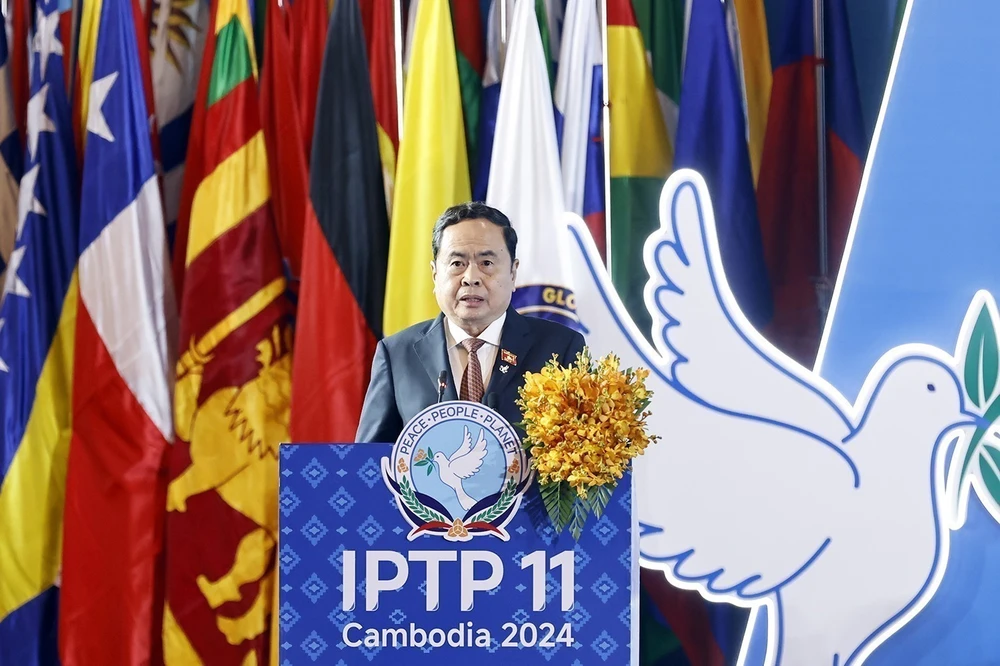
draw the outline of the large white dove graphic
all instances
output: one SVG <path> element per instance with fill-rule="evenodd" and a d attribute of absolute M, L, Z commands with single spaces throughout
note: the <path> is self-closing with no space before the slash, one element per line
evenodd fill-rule
<path fill-rule="evenodd" d="M 479 436 L 475 446 L 472 445 L 472 439 L 468 426 L 465 426 L 463 441 L 459 448 L 449 457 L 439 451 L 434 453 L 433 460 L 437 467 L 440 480 L 447 486 L 453 489 L 462 508 L 467 511 L 473 507 L 477 501 L 466 492 L 462 484 L 464 480 L 469 478 L 478 472 L 487 453 L 486 442 L 483 429 L 480 429 Z"/>
<path fill-rule="evenodd" d="M 637 330 L 613 288 L 585 225 L 577 216 L 567 215 L 579 314 L 594 356 L 615 352 L 626 366 L 641 365 L 652 370 L 646 385 L 653 390 L 651 430 L 663 438 L 635 462 L 641 565 L 661 569 L 674 586 L 697 590 L 708 599 L 770 610 L 767 663 L 788 666 L 844 666 L 861 664 L 876 646 L 918 612 L 938 587 L 949 544 L 937 500 L 943 495 L 943 453 L 963 427 L 982 421 L 966 409 L 953 355 L 918 343 L 893 349 L 874 366 L 853 406 L 827 381 L 785 356 L 756 332 L 739 309 L 724 276 L 709 193 L 699 173 L 680 169 L 668 179 L 660 201 L 661 226 L 645 243 L 645 259 L 650 278 L 644 295 L 653 320 L 654 350 Z"/>

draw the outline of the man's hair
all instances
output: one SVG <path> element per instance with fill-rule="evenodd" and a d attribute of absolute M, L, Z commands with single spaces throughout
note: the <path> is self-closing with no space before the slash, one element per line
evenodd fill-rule
<path fill-rule="evenodd" d="M 432 236 L 432 257 L 436 261 L 441 245 L 442 236 L 445 229 L 466 220 L 484 219 L 494 224 L 502 229 L 505 244 L 510 255 L 512 264 L 516 257 L 517 235 L 507 216 L 499 210 L 481 202 L 466 202 L 448 208 L 438 219 L 435 225 Z"/>

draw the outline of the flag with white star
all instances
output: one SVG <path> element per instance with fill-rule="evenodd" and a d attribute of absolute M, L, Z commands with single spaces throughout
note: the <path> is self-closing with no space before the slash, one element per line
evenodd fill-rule
<path fill-rule="evenodd" d="M 65 473 L 71 429 L 71 405 L 77 300 L 75 276 L 79 227 L 77 177 L 70 111 L 64 75 L 63 48 L 57 31 L 49 27 L 59 10 L 58 0 L 37 0 L 33 34 L 28 41 L 32 60 L 23 176 L 19 186 L 14 247 L 5 276 L 0 311 L 0 663 L 42 665 L 57 664 L 58 593 Z"/>
<path fill-rule="evenodd" d="M 92 74 L 87 95 L 85 148 L 83 157 L 78 270 L 80 298 L 76 330 L 75 382 L 73 396 L 73 434 L 68 462 L 61 598 L 60 646 L 72 664 L 118 664 L 129 666 L 151 663 L 156 558 L 160 548 L 165 508 L 161 463 L 173 436 L 172 379 L 175 372 L 172 344 L 176 339 L 176 312 L 169 267 L 162 198 L 154 162 L 139 53 L 147 45 L 137 37 L 131 0 L 91 0 L 97 21 Z M 97 598 L 101 600 L 101 613 L 90 612 Z"/>

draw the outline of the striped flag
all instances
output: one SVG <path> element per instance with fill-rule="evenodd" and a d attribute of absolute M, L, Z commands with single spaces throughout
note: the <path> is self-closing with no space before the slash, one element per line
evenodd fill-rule
<path fill-rule="evenodd" d="M 195 144 L 200 167 L 186 172 L 185 182 L 196 176 L 185 249 L 184 289 L 180 302 L 180 343 L 174 405 L 176 439 L 171 451 L 167 495 L 166 606 L 162 625 L 166 665 L 210 663 L 274 663 L 276 627 L 275 551 L 277 540 L 278 445 L 289 438 L 291 347 L 290 306 L 271 208 L 266 150 L 257 101 L 258 72 L 249 4 L 244 0 L 212 0 L 213 28 L 202 67 L 210 72 L 204 98 L 199 88 L 193 126 L 203 123 L 203 140 Z"/>
<path fill-rule="evenodd" d="M 147 42 L 137 40 L 131 0 L 87 0 L 98 18 L 82 178 L 79 274 L 80 298 L 76 331 L 73 431 L 67 474 L 60 637 L 63 666 L 94 664 L 148 664 L 153 657 L 152 634 L 157 559 L 162 546 L 164 487 L 161 473 L 168 444 L 173 441 L 172 378 L 176 332 L 176 309 L 170 276 L 161 195 L 150 141 L 147 106 L 139 55 Z"/>
<path fill-rule="evenodd" d="M 302 281 L 297 318 L 293 372 L 292 438 L 298 442 L 354 442 L 376 345 L 381 336 L 389 228 L 381 177 L 382 169 L 363 30 L 357 0 L 338 0 L 334 9 L 323 70 L 311 171 L 310 196 L 314 213 L 306 223 Z"/>
<path fill-rule="evenodd" d="M 203 0 L 152 0 L 149 8 L 152 82 L 155 101 L 155 111 L 159 132 L 163 178 L 163 198 L 167 228 L 172 239 L 179 209 L 193 108 L 208 22 L 208 3 Z"/>
<path fill-rule="evenodd" d="M 392 4 L 375 0 L 362 0 L 361 8 L 364 25 L 372 95 L 377 125 L 379 151 L 382 167 L 382 177 L 385 194 L 387 211 L 391 215 L 399 140 L 398 111 L 396 81 L 396 55 L 394 37 L 394 20 Z"/>
<path fill-rule="evenodd" d="M 77 304 L 78 194 L 71 112 L 65 84 L 61 44 L 52 26 L 58 22 L 58 0 L 40 0 L 37 5 L 38 33 L 27 113 L 26 171 L 20 183 L 16 243 L 7 270 L 0 313 L 0 437 L 0 664 L 58 665 L 57 636 L 65 480 L 72 425 L 72 397 Z"/>
<path fill-rule="evenodd" d="M 451 4 L 457 50 L 457 59 L 466 133 L 466 141 L 470 168 L 477 163 L 477 148 L 478 130 L 485 63 L 485 41 L 478 0 L 450 0 Z"/>
<path fill-rule="evenodd" d="M 640 31 L 650 65 L 668 136 L 670 146 L 674 145 L 678 120 L 685 40 L 691 0 L 632 0 L 636 22 Z"/>
<path fill-rule="evenodd" d="M 565 30 L 562 34 L 562 48 L 555 90 L 556 122 L 561 162 L 566 209 L 584 218 L 602 258 L 606 261 L 605 201 L 603 137 L 603 62 L 601 37 L 596 5 L 590 0 L 569 0 L 567 5 Z"/>
<path fill-rule="evenodd" d="M 770 322 L 773 310 L 771 291 L 765 263 L 746 138 L 745 119 L 740 88 L 730 46 L 722 4 L 716 0 L 693 0 L 688 50 L 686 56 L 674 169 L 691 168 L 703 175 L 710 190 L 719 231 L 720 252 L 728 280 L 741 310 L 753 325 L 761 329 Z"/>
<path fill-rule="evenodd" d="M 749 151 L 754 183 L 758 181 L 768 116 L 772 83 L 772 74 L 764 0 L 735 0 L 733 6 L 738 24 L 739 50 L 743 87 L 745 91 L 745 102 L 748 131 Z"/>
<path fill-rule="evenodd" d="M 673 152 L 641 34 L 629 0 L 607 0 L 608 78 L 610 105 L 611 247 L 611 275 L 615 286 L 638 329 L 648 336 L 652 324 L 643 297 L 643 290 L 648 277 L 642 258 L 643 243 L 652 230 L 659 227 L 659 197 L 673 158 Z"/>
<path fill-rule="evenodd" d="M 17 222 L 18 194 L 18 184 L 23 173 L 23 149 L 15 121 L 11 82 L 10 52 L 8 48 L 6 19 L 0 14 L 0 284 L 3 284 L 7 264 L 14 247 Z"/>
<path fill-rule="evenodd" d="M 843 257 L 857 199 L 868 146 L 868 137 L 863 122 L 847 9 L 845 0 L 826 0 L 826 10 L 824 19 L 826 68 L 825 73 L 825 89 L 826 97 L 828 185 L 829 273 L 831 280 L 835 280 Z"/>
<path fill-rule="evenodd" d="M 532 0 L 520 0 L 515 7 L 499 104 L 496 133 L 486 203 L 506 213 L 518 235 L 518 258 L 521 263 L 511 304 L 520 313 L 554 320 L 580 330 L 568 257 L 559 251 L 571 241 L 561 218 L 566 209 L 550 88 L 544 50 L 538 26 L 535 4 Z"/>
<path fill-rule="evenodd" d="M 439 310 L 432 292 L 430 271 L 431 257 L 430 239 L 435 220 L 449 207 L 470 199 L 470 186 L 455 45 L 448 0 L 420 0 L 413 32 L 413 50 L 406 81 L 403 133 L 401 137 L 394 198 L 385 301 L 384 334 L 390 335 L 418 322 L 435 317 Z"/>
<path fill-rule="evenodd" d="M 757 195 L 768 268 L 775 300 L 775 317 L 766 334 L 775 345 L 804 365 L 811 365 L 818 348 L 822 328 L 815 281 L 819 274 L 819 208 L 816 85 L 816 66 L 812 0 L 796 0 L 786 6 L 775 54 L 774 86 Z M 843 0 L 826 1 L 826 39 L 827 201 L 831 279 L 836 277 L 859 188 L 863 159 L 867 149 L 854 70 L 849 31 Z"/>

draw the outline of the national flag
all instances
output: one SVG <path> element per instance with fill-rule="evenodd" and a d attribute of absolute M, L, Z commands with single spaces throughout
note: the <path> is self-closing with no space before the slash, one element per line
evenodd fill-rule
<path fill-rule="evenodd" d="M 469 177 L 456 54 L 448 0 L 420 0 L 414 28 L 413 51 L 406 82 L 403 132 L 401 138 L 394 198 L 385 301 L 384 334 L 389 335 L 418 322 L 434 317 L 439 311 L 431 289 L 430 267 L 432 259 L 430 245 L 431 234 L 435 221 L 449 207 L 470 199 Z"/>
<path fill-rule="evenodd" d="M 487 17 L 485 62 L 483 72 L 476 142 L 476 161 L 470 165 L 471 169 L 472 196 L 474 200 L 481 201 L 485 199 L 488 185 L 500 93 L 500 85 L 505 47 L 501 40 L 500 3 L 506 0 L 491 0 L 489 11 Z M 506 33 L 509 37 L 513 12 L 506 12 Z"/>
<path fill-rule="evenodd" d="M 761 158 L 766 130 L 772 83 L 772 72 L 764 0 L 735 0 L 733 5 L 738 25 L 742 79 L 746 97 L 745 101 L 749 148 L 754 184 L 758 182 Z"/>
<path fill-rule="evenodd" d="M 765 251 L 775 302 L 775 318 L 765 333 L 774 344 L 804 365 L 810 366 L 817 352 L 821 331 L 821 315 L 816 282 L 819 277 L 819 182 L 817 137 L 816 68 L 812 0 L 797 0 L 786 7 L 775 53 L 774 83 L 760 180 L 757 193 Z M 827 157 L 827 213 L 830 251 L 829 278 L 835 279 L 858 191 L 865 145 L 848 28 L 842 0 L 828 0 L 825 9 Z"/>
<path fill-rule="evenodd" d="M 192 112 L 208 24 L 209 3 L 202 0 L 153 0 L 149 9 L 150 17 L 151 70 L 157 122 L 159 129 L 161 167 L 163 174 L 162 188 L 166 222 L 169 236 L 172 241 L 179 209 L 192 117 Z"/>
<path fill-rule="evenodd" d="M 684 75 L 674 168 L 691 168 L 703 175 L 710 190 L 718 231 L 721 255 L 729 284 L 742 311 L 753 325 L 761 329 L 770 321 L 773 309 L 770 286 L 764 256 L 746 137 L 745 120 L 739 84 L 727 33 L 723 5 L 716 0 L 693 0 Z"/>
<path fill-rule="evenodd" d="M 14 248 L 18 205 L 18 185 L 23 172 L 23 150 L 15 119 L 11 83 L 10 53 L 7 41 L 6 19 L 0 14 L 0 284 L 3 284 L 7 263 Z"/>
<path fill-rule="evenodd" d="M 859 191 L 868 143 L 868 137 L 863 122 L 847 9 L 845 0 L 827 0 L 824 18 L 825 50 L 826 64 L 824 70 L 826 100 L 827 180 L 828 240 L 829 254 L 828 277 L 832 296 L 832 283 L 836 280 L 843 255 Z"/>
<path fill-rule="evenodd" d="M 632 0 L 636 23 L 640 31 L 650 65 L 667 132 L 670 147 L 674 145 L 678 120 L 685 40 L 687 32 L 687 20 L 691 0 Z"/>
<path fill-rule="evenodd" d="M 167 496 L 166 605 L 162 627 L 166 666 L 207 663 L 220 664 L 264 663 L 276 653 L 275 552 L 277 541 L 278 445 L 289 438 L 291 347 L 290 306 L 271 208 L 266 150 L 257 101 L 258 72 L 249 6 L 245 0 L 212 0 L 213 26 L 202 67 L 210 72 L 206 93 L 196 98 L 195 118 L 204 113 L 202 142 L 192 143 L 191 155 L 198 154 L 198 169 L 187 169 L 185 180 L 196 177 L 185 250 L 184 290 L 180 303 L 180 343 L 174 406 L 176 437 L 171 453 Z"/>
<path fill-rule="evenodd" d="M 26 170 L 20 184 L 15 247 L 7 270 L 0 309 L 0 421 L 5 425 L 0 430 L 0 664 L 58 665 L 59 578 L 62 552 L 66 468 L 72 430 L 72 400 L 77 303 L 78 195 L 71 112 L 65 85 L 61 44 L 50 26 L 58 21 L 58 0 L 38 0 L 30 99 L 27 105 Z"/>
<path fill-rule="evenodd" d="M 485 65 L 485 42 L 478 0 L 450 0 L 457 48 L 457 59 L 468 155 L 468 165 L 476 165 L 478 130 L 482 89 L 482 82 Z"/>
<path fill-rule="evenodd" d="M 297 314 L 292 393 L 292 437 L 294 441 L 354 442 L 376 344 L 381 337 L 389 228 L 381 177 L 382 169 L 362 23 L 357 0 L 337 0 L 331 20 L 321 88 L 311 170 L 310 196 L 315 214 L 306 222 L 302 285 Z"/>
<path fill-rule="evenodd" d="M 638 329 L 649 336 L 651 321 L 642 294 L 648 277 L 642 258 L 643 244 L 650 233 L 659 226 L 659 197 L 673 158 L 673 152 L 641 34 L 629 0 L 607 0 L 608 78 L 610 109 L 610 155 L 611 215 L 610 266 L 613 282 Z"/>
<path fill-rule="evenodd" d="M 287 3 L 282 0 L 290 9 L 292 20 L 293 50 L 293 61 L 290 67 L 295 76 L 296 88 L 299 98 L 299 122 L 304 131 L 302 137 L 307 163 L 311 158 L 312 143 L 322 67 L 332 3 L 330 0 L 293 0 Z"/>
<path fill-rule="evenodd" d="M 378 141 L 387 211 L 391 215 L 399 140 L 398 111 L 396 80 L 396 62 L 394 10 L 392 4 L 375 0 L 361 0 L 362 19 L 364 23 L 368 62 L 378 135 Z"/>
<path fill-rule="evenodd" d="M 60 650 L 63 666 L 95 664 L 148 664 L 153 658 L 154 589 L 158 586 L 156 566 L 162 545 L 165 490 L 162 474 L 167 447 L 173 439 L 172 374 L 176 336 L 176 307 L 171 284 L 160 188 L 154 164 L 140 54 L 148 45 L 137 38 L 131 0 L 87 0 L 98 16 L 82 178 L 78 273 L 80 297 L 77 322 L 73 403 L 73 433 L 67 472 L 60 630 Z"/>
<path fill-rule="evenodd" d="M 577 329 L 582 329 L 577 313 L 568 258 L 559 251 L 571 241 L 561 218 L 566 210 L 552 102 L 544 51 L 539 31 L 535 5 L 532 0 L 521 0 L 515 5 L 513 24 L 509 40 L 499 104 L 496 133 L 486 203 L 506 213 L 518 235 L 518 258 L 521 263 L 511 304 L 520 313 L 554 320 Z"/>
<path fill-rule="evenodd" d="M 93 81 L 93 71 L 96 60 L 96 47 L 100 18 L 100 2 L 83 2 L 79 19 L 79 42 L 77 52 L 77 71 L 74 79 L 73 98 L 78 158 L 82 161 L 88 134 L 87 127 L 90 87 Z M 160 159 L 158 126 L 156 121 L 154 96 L 149 48 L 142 48 L 139 53 L 139 69 L 143 85 L 141 91 L 146 101 L 146 107 L 149 112 L 147 125 L 155 161 Z M 131 0 L 132 23 L 139 43 L 149 45 L 149 31 L 147 19 L 139 0 Z"/>
<path fill-rule="evenodd" d="M 473 199 L 479 201 L 485 200 L 489 182 L 500 92 L 500 87 L 513 21 L 515 0 L 493 0 L 488 11 L 486 33 L 486 59 L 483 71 L 478 128 L 476 135 L 476 161 L 471 164 L 472 173 Z M 555 84 L 549 29 L 549 23 L 545 7 L 560 0 L 535 0 L 536 17 L 543 44 L 547 66 L 547 76 L 551 90 Z M 501 38 L 501 2 L 506 4 L 506 45 Z"/>
<path fill-rule="evenodd" d="M 303 235 L 307 220 L 312 214 L 308 209 L 309 162 L 318 80 L 314 81 L 310 74 L 289 75 L 296 70 L 319 70 L 320 57 L 313 41 L 325 42 L 327 32 L 302 25 L 306 19 L 326 24 L 326 0 L 294 0 L 293 4 L 280 0 L 266 0 L 269 4 L 265 32 L 265 44 L 260 91 L 261 115 L 268 155 L 268 167 L 272 191 L 271 198 L 283 258 L 291 279 L 290 284 L 293 294 L 298 292 L 302 269 Z M 316 57 L 317 64 L 304 64 L 299 57 Z M 312 109 L 303 108 L 311 103 Z"/>
<path fill-rule="evenodd" d="M 603 60 L 601 36 L 596 4 L 590 0 L 569 0 L 566 9 L 566 20 L 555 90 L 556 122 L 566 209 L 584 218 L 602 258 L 606 262 L 606 238 L 603 127 Z"/>

